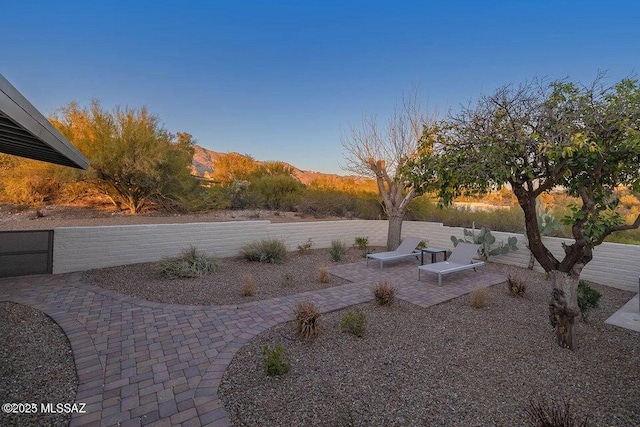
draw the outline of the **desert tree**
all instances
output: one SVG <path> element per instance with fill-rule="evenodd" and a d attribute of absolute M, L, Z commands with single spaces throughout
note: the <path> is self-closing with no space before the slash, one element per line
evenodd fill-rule
<path fill-rule="evenodd" d="M 236 181 L 248 181 L 258 168 L 260 164 L 249 155 L 244 155 L 234 152 L 228 153 L 220 153 L 213 163 L 213 172 L 210 179 L 222 185 L 228 185 Z"/>
<path fill-rule="evenodd" d="M 389 222 L 387 240 L 387 250 L 395 250 L 400 243 L 403 220 L 410 202 L 415 197 L 428 189 L 424 182 L 418 186 L 405 179 L 401 171 L 409 159 L 414 158 L 421 147 L 423 159 L 427 159 L 432 153 L 428 147 L 432 140 L 430 136 L 436 127 L 434 118 L 424 111 L 415 90 L 412 95 L 404 98 L 400 105 L 396 105 L 387 122 L 380 126 L 376 117 L 365 117 L 359 126 L 350 126 L 348 131 L 342 138 L 344 157 L 343 169 L 357 175 L 375 178 L 383 204 L 383 208 Z"/>
<path fill-rule="evenodd" d="M 640 91 L 636 80 L 625 79 L 612 86 L 605 85 L 603 76 L 586 86 L 566 81 L 535 81 L 517 86 L 504 86 L 489 96 L 482 96 L 477 103 L 449 117 L 447 127 L 436 147 L 439 152 L 438 182 L 441 201 L 446 204 L 459 195 L 466 193 L 482 194 L 509 184 L 524 214 L 529 249 L 542 268 L 552 277 L 554 288 L 549 306 L 551 324 L 555 327 L 558 343 L 572 349 L 576 346 L 573 331 L 574 318 L 578 315 L 577 287 L 582 268 L 592 260 L 594 248 L 613 232 L 640 227 L 640 215 L 626 223 L 616 209 L 619 202 L 615 190 L 621 185 L 636 191 L 640 190 Z M 563 221 L 571 227 L 572 241 L 562 245 L 564 257 L 557 258 L 542 240 L 536 213 L 536 199 L 557 187 L 563 188 L 579 201 L 569 205 L 570 213 Z M 422 176 L 432 176 L 422 170 L 419 160 L 410 169 L 414 180 L 420 182 Z"/>
<path fill-rule="evenodd" d="M 80 108 L 77 103 L 72 103 L 58 111 L 50 121 L 90 159 L 90 167 L 84 178 L 109 197 L 116 206 L 128 209 L 132 213 L 136 213 L 149 203 L 158 203 L 166 207 L 179 203 L 182 196 L 197 187 L 197 182 L 190 174 L 189 168 L 193 155 L 193 141 L 191 135 L 184 133 L 172 134 L 162 126 L 157 116 L 149 113 L 146 108 L 137 109 L 116 107 L 113 111 L 105 111 L 98 101 L 93 101 L 89 108 Z"/>

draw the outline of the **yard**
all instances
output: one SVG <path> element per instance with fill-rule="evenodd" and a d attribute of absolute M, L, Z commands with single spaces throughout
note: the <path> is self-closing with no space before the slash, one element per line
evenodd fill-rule
<path fill-rule="evenodd" d="M 256 336 L 238 350 L 225 372 L 217 392 L 233 425 L 242 426 L 267 425 L 365 426 L 374 425 L 525 425 L 530 404 L 543 401 L 570 402 L 572 412 L 580 419 L 587 417 L 591 426 L 621 426 L 640 425 L 640 378 L 636 374 L 640 359 L 640 335 L 604 323 L 605 319 L 631 298 L 632 293 L 594 284 L 601 293 L 600 307 L 592 312 L 587 322 L 577 322 L 577 350 L 573 352 L 557 347 L 546 313 L 551 285 L 541 273 L 490 263 L 476 274 L 513 275 L 524 279 L 528 285 L 523 297 L 511 297 L 504 282 L 489 288 L 485 307 L 472 308 L 469 294 L 426 308 L 412 304 L 406 291 L 388 307 L 378 306 L 374 301 L 320 315 L 320 335 L 306 341 L 295 334 L 293 322 L 281 323 Z M 290 254 L 285 264 L 250 263 L 236 259 L 223 259 L 217 273 L 199 278 L 170 280 L 158 275 L 159 263 L 139 264 L 85 272 L 81 282 L 160 303 L 193 305 L 235 305 L 316 290 L 323 291 L 348 282 L 333 275 L 327 284 L 319 279 L 320 269 L 336 267 L 325 248 Z M 39 341 L 13 339 L 2 344 L 18 354 L 30 354 L 21 370 L 36 372 L 47 363 Z M 281 344 L 292 369 L 283 376 L 267 376 L 264 370 L 263 347 Z M 13 378 L 11 398 L 49 400 L 46 394 L 34 394 L 34 374 Z M 363 312 L 367 321 L 362 338 L 341 331 L 340 323 L 346 312 Z M 341 263 L 359 263 L 362 270 L 377 276 L 378 265 L 365 266 L 360 251 L 351 248 Z M 74 389 L 75 378 L 68 376 L 52 381 L 53 389 Z M 245 297 L 242 291 L 246 275 L 252 275 L 256 286 L 255 296 Z M 3 317 L 7 328 L 32 321 L 22 315 Z M 407 260 L 390 267 L 415 272 L 416 260 Z M 453 286 L 457 278 L 453 274 L 442 286 Z M 61 373 L 73 368 L 73 362 L 68 358 Z M 426 287 L 431 279 L 425 278 L 417 285 Z M 364 285 L 373 289 L 374 282 Z"/>

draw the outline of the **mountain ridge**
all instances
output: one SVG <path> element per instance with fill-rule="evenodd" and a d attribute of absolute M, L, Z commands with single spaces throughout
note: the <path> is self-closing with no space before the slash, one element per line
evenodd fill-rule
<path fill-rule="evenodd" d="M 194 152 L 191 169 L 193 174 L 205 178 L 211 176 L 213 173 L 215 161 L 221 157 L 231 152 L 219 152 L 207 149 L 198 145 L 194 145 Z M 294 176 L 302 183 L 306 185 L 319 178 L 346 178 L 358 180 L 368 180 L 371 178 L 349 175 L 342 175 L 325 173 L 313 171 L 303 170 L 283 161 L 276 161 L 279 163 L 292 168 Z M 259 164 L 270 163 L 266 161 L 254 160 Z"/>

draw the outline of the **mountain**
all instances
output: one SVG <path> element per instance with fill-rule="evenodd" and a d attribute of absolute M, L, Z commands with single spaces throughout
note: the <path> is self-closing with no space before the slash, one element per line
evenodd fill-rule
<path fill-rule="evenodd" d="M 227 154 L 206 149 L 198 145 L 195 145 L 192 166 L 192 173 L 198 176 L 203 177 L 213 174 L 214 162 L 219 158 Z M 357 181 L 362 180 L 369 180 L 365 178 L 350 176 L 346 177 L 335 174 L 328 174 L 319 172 L 302 170 L 285 162 L 279 162 L 293 169 L 293 175 L 302 183 L 306 185 L 314 180 L 323 178 L 336 179 L 349 178 Z M 256 160 L 256 163 L 262 164 L 267 162 Z"/>

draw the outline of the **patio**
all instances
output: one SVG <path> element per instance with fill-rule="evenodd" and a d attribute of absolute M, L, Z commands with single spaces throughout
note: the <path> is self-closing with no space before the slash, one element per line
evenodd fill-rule
<path fill-rule="evenodd" d="M 423 307 L 440 303 L 467 293 L 477 286 L 488 286 L 504 282 L 506 277 L 482 271 L 467 271 L 448 276 L 441 287 L 436 286 L 437 278 L 425 275 L 418 283 L 416 260 L 388 263 L 382 271 L 363 262 L 332 267 L 331 273 L 354 282 L 346 285 L 238 305 L 216 306 L 185 306 L 156 303 L 120 294 L 83 283 L 81 273 L 35 276 L 0 280 L 0 301 L 10 301 L 35 307 L 52 317 L 63 329 L 70 341 L 78 374 L 79 384 L 75 402 L 87 403 L 86 414 L 74 414 L 70 426 L 144 425 L 225 426 L 231 423 L 217 394 L 222 375 L 237 351 L 256 335 L 277 324 L 291 320 L 294 306 L 304 300 L 313 301 L 324 313 L 372 300 L 372 285 L 385 280 L 396 287 L 398 298 Z"/>

